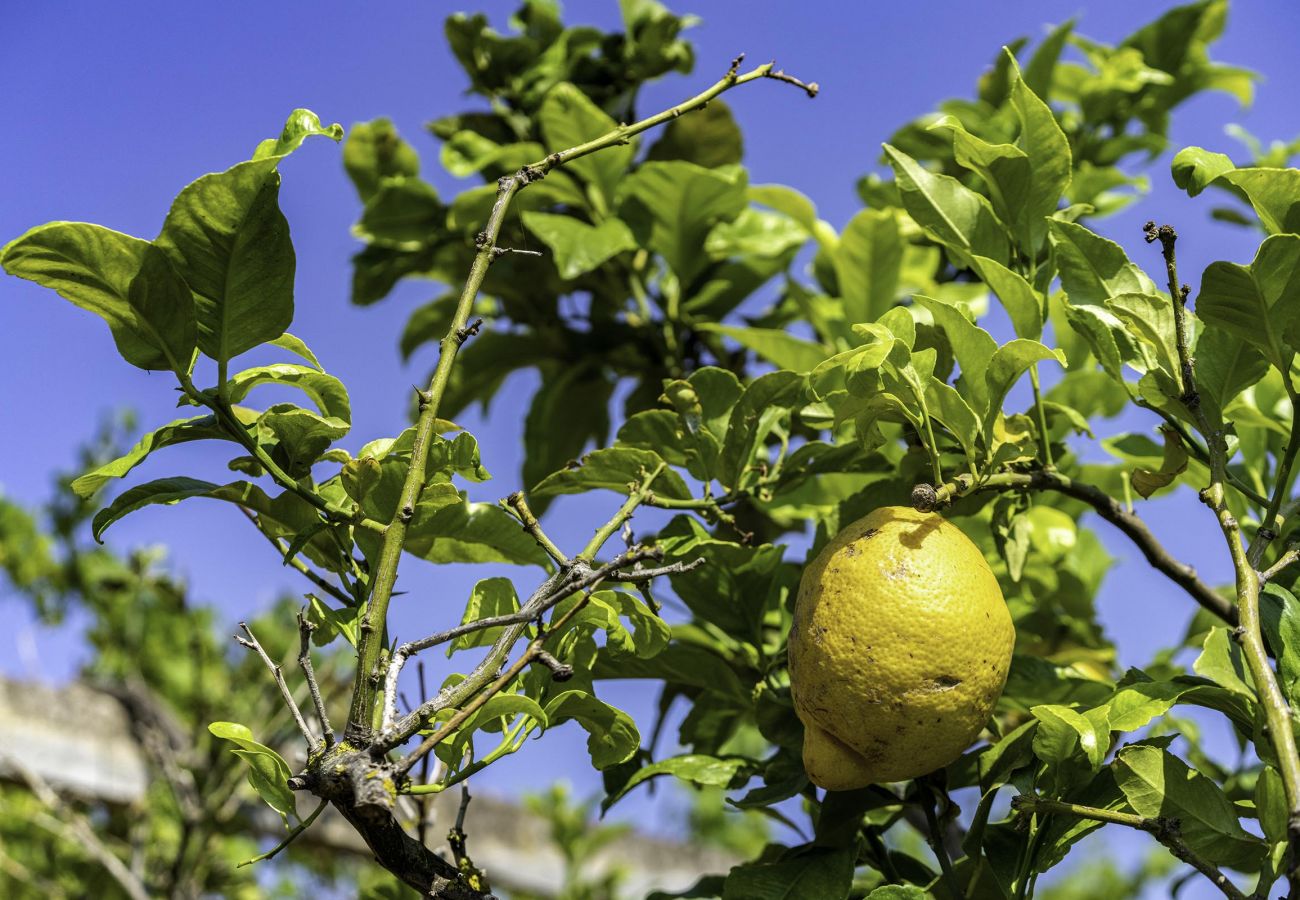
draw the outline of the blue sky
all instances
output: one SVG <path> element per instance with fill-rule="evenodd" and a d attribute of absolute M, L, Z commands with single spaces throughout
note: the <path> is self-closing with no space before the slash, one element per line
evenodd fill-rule
<path fill-rule="evenodd" d="M 388 115 L 423 155 L 425 173 L 446 196 L 460 188 L 436 167 L 436 144 L 421 127 L 431 118 L 466 108 L 463 79 L 445 47 L 440 23 L 452 6 L 404 2 L 382 4 L 253 2 L 190 4 L 123 1 L 115 4 L 23 3 L 7 8 L 0 40 L 0 83 L 6 86 L 6 127 L 0 148 L 0 244 L 36 224 L 57 219 L 92 221 L 147 238 L 154 235 L 176 191 L 198 176 L 246 158 L 258 140 L 276 133 L 289 110 L 302 105 L 344 125 Z M 806 3 L 752 0 L 676 7 L 698 13 L 696 73 L 663 80 L 642 93 L 642 113 L 673 103 L 715 80 L 739 50 L 753 63 L 769 59 L 824 88 L 814 103 L 780 84 L 759 83 L 727 97 L 744 130 L 752 182 L 787 182 L 811 196 L 823 217 L 840 227 L 859 207 L 852 183 L 877 165 L 880 143 L 899 125 L 948 96 L 966 96 L 1001 44 L 1019 36 L 1040 37 L 1046 23 L 1077 17 L 1083 34 L 1114 41 L 1174 4 L 1166 2 Z M 74 449 L 107 410 L 127 405 L 147 428 L 174 418 L 174 394 L 164 374 L 147 374 L 119 362 L 101 322 L 34 285 L 7 278 L 0 283 L 0 484 L 9 497 L 35 504 L 47 498 L 53 472 L 73 465 Z M 433 359 L 428 349 L 404 367 L 395 348 L 408 311 L 436 294 L 432 284 L 406 283 L 383 306 L 359 311 L 348 304 L 352 223 L 359 209 L 336 146 L 317 140 L 285 163 L 282 201 L 298 252 L 295 331 L 349 387 L 356 417 L 349 448 L 403 428 L 411 383 L 423 382 Z M 215 604 L 232 624 L 284 592 L 303 588 L 234 510 L 193 502 L 137 514 L 114 527 L 114 546 L 166 543 L 197 599 Z M 1172 143 L 1238 153 L 1222 126 L 1238 122 L 1268 141 L 1300 133 L 1294 87 L 1300 80 L 1300 14 L 1288 0 L 1258 0 L 1235 7 L 1215 58 L 1252 67 L 1264 74 L 1253 109 L 1241 110 L 1224 94 L 1198 98 L 1175 114 Z M 1154 270 L 1156 254 L 1141 242 L 1139 226 L 1148 216 L 1178 224 L 1183 278 L 1195 285 L 1212 259 L 1246 261 L 1254 254 L 1251 234 L 1208 221 L 1208 203 L 1190 201 L 1168 183 L 1168 157 L 1152 165 L 1153 191 L 1132 211 L 1105 221 L 1100 228 Z M 1127 664 L 1137 664 L 1170 638 L 1168 623 L 1185 621 L 1188 601 L 1101 523 L 1107 549 L 1121 561 L 1103 588 L 1099 606 Z M 0 670 L 7 674 L 64 679 L 81 659 L 75 626 L 51 632 L 32 625 L 23 606 L 0 595 L 0 612 L 12 625 L 0 639 Z M 415 637 L 458 615 L 473 579 L 490 573 L 408 566 L 394 625 L 399 636 Z M 1223 581 L 1230 570 L 1213 522 L 1187 492 L 1141 510 L 1174 553 L 1195 563 L 1208 580 Z M 516 489 L 523 404 L 533 385 L 526 374 L 510 381 L 486 423 L 467 417 L 497 478 L 482 487 L 479 499 L 494 500 Z M 184 473 L 221 477 L 224 460 L 218 449 L 193 444 L 141 467 L 142 478 Z M 545 772 L 593 786 L 578 732 L 546 737 Z M 612 503 L 606 496 L 559 502 L 551 515 L 557 535 L 575 542 Z M 483 786 L 512 790 L 536 785 L 537 758 L 509 762 Z M 568 2 L 567 20 L 615 26 L 615 2 Z M 654 698 L 623 690 L 618 699 L 647 722 Z M 485 2 L 477 5 L 503 27 L 513 3 Z"/>

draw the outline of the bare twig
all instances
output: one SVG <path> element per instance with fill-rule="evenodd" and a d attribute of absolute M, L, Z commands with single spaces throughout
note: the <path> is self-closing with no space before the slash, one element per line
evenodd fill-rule
<path fill-rule="evenodd" d="M 560 566 L 568 565 L 569 560 L 555 543 L 546 535 L 537 518 L 531 510 L 522 491 L 518 491 L 508 496 L 504 502 L 517 516 L 525 530 L 546 553 Z"/>
<path fill-rule="evenodd" d="M 1287 549 L 1270 567 L 1258 573 L 1261 588 L 1286 568 L 1300 559 L 1300 544 L 1292 544 Z"/>
<path fill-rule="evenodd" d="M 325 579 L 295 555 L 285 561 L 290 566 L 303 575 L 316 587 L 346 605 L 352 606 L 356 601 L 345 592 Z M 288 549 L 288 545 L 264 531 L 258 523 L 256 514 L 244 506 L 238 506 L 239 510 L 252 522 L 257 531 L 263 535 L 276 549 L 283 560 Z"/>
<path fill-rule="evenodd" d="M 1199 579 L 1194 568 L 1174 558 L 1139 517 L 1129 512 L 1118 502 L 1095 486 L 1076 481 L 1058 473 L 1039 470 L 1028 473 L 997 473 L 978 482 L 966 475 L 928 492 L 920 489 L 930 486 L 920 484 L 913 494 L 913 502 L 923 511 L 941 507 L 955 498 L 977 491 L 1054 491 L 1081 501 L 1092 507 L 1102 518 L 1119 528 L 1138 548 L 1151 566 L 1164 574 L 1181 587 L 1201 606 L 1229 624 L 1237 625 L 1237 613 L 1232 603 Z"/>
<path fill-rule="evenodd" d="M 238 869 L 252 864 L 272 858 L 284 849 L 311 826 L 328 804 L 327 800 L 322 799 L 313 812 L 290 831 L 285 838 L 270 850 L 237 864 Z"/>
<path fill-rule="evenodd" d="M 300 645 L 298 661 L 303 672 L 322 731 L 324 747 L 328 749 L 334 745 L 335 738 L 315 674 L 310 653 L 312 633 L 316 626 L 307 620 L 303 610 L 298 613 L 297 618 L 300 635 Z"/>
<path fill-rule="evenodd" d="M 281 667 L 271 659 L 245 622 L 239 622 L 240 626 L 247 635 L 247 639 L 236 635 L 235 640 L 242 645 L 256 652 L 271 672 L 284 701 L 300 731 L 306 740 L 310 753 L 315 753 L 319 748 L 319 742 L 308 727 L 299 707 L 287 685 Z"/>
<path fill-rule="evenodd" d="M 1183 841 L 1177 820 L 1165 817 L 1151 818 L 1129 813 L 1043 799 L 1029 795 L 1019 795 L 1013 799 L 1012 805 L 1017 811 L 1047 815 L 1062 814 L 1104 823 L 1122 825 L 1151 834 L 1178 859 L 1193 867 L 1207 878 L 1230 900 L 1246 900 L 1246 896 L 1214 865 L 1195 854 Z"/>

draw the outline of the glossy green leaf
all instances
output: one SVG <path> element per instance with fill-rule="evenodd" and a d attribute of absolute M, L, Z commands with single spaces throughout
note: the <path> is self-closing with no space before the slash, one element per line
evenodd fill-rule
<path fill-rule="evenodd" d="M 1005 231 L 986 199 L 972 191 L 950 176 L 931 173 L 909 156 L 886 143 L 885 152 L 896 176 L 903 203 L 908 212 L 930 236 L 953 252 L 959 260 L 968 261 L 974 255 L 986 256 L 1004 264 L 1008 260 L 1009 246 Z"/>
<path fill-rule="evenodd" d="M 1255 696 L 1253 683 L 1240 648 L 1231 638 L 1227 627 L 1214 627 L 1206 636 L 1201 653 L 1192 666 L 1196 673 L 1235 693 L 1251 698 Z"/>
<path fill-rule="evenodd" d="M 970 320 L 955 306 L 917 293 L 913 298 L 915 303 L 929 311 L 936 324 L 944 331 L 961 372 L 958 388 L 974 409 L 982 410 L 987 408 L 988 384 L 985 377 L 988 366 L 999 346 L 989 333 Z"/>
<path fill-rule="evenodd" d="M 454 496 L 454 489 L 445 484 L 427 486 L 408 530 L 405 550 L 433 563 L 471 562 L 476 563 L 489 562 L 547 566 L 549 561 L 547 556 L 523 530 L 511 515 L 496 505 L 463 501 L 446 503 L 442 501 L 425 505 L 432 488 L 441 488 Z"/>
<path fill-rule="evenodd" d="M 722 895 L 723 900 L 795 900 L 814 897 L 820 900 L 847 900 L 853 879 L 854 849 L 848 848 L 839 850 L 814 850 L 779 861 L 742 864 L 733 868 L 728 875 Z"/>
<path fill-rule="evenodd" d="M 252 733 L 246 726 L 229 722 L 213 722 L 208 727 L 209 732 L 216 737 L 235 743 L 239 749 L 232 751 L 249 766 L 249 781 L 262 799 L 283 817 L 287 825 L 290 814 L 296 817 L 296 802 L 294 793 L 287 785 L 291 773 L 287 764 L 277 752 L 253 739 Z"/>
<path fill-rule="evenodd" d="M 692 784 L 703 786 L 727 787 L 746 762 L 740 758 L 720 758 L 697 754 L 686 754 L 665 759 L 639 769 L 618 791 L 606 797 L 601 804 L 602 812 L 606 811 L 635 787 L 656 777 L 670 775 Z"/>
<path fill-rule="evenodd" d="M 283 334 L 292 321 L 295 258 L 287 221 L 278 207 L 280 177 L 277 169 L 278 156 L 239 164 L 226 171 L 203 176 L 184 189 L 175 199 L 156 242 L 167 254 L 193 291 L 200 351 L 221 363 Z"/>
<path fill-rule="evenodd" d="M 285 350 L 307 361 L 310 365 L 318 370 L 323 371 L 323 367 L 315 355 L 303 341 L 290 333 L 286 332 L 267 343 Z"/>
<path fill-rule="evenodd" d="M 1041 361 L 1050 360 L 1064 364 L 1064 356 L 1060 351 L 1051 349 L 1036 341 L 1021 339 L 1015 339 L 998 348 L 989 362 L 985 375 L 988 391 L 989 404 L 983 415 L 985 437 L 991 436 L 993 425 L 1001 411 L 1002 403 L 1015 382 L 1032 366 Z"/>
<path fill-rule="evenodd" d="M 282 363 L 248 369 L 231 376 L 228 386 L 228 400 L 232 403 L 242 402 L 254 388 L 260 385 L 274 385 L 294 388 L 301 391 L 315 404 L 323 417 L 337 419 L 345 423 L 351 423 L 351 410 L 349 398 L 346 388 L 340 380 L 313 367 Z"/>
<path fill-rule="evenodd" d="M 1041 705 L 1033 707 L 1031 711 L 1039 723 L 1032 742 L 1034 753 L 1042 760 L 1051 765 L 1057 765 L 1067 762 L 1077 754 L 1081 754 L 1095 772 L 1101 767 L 1109 747 L 1109 736 L 1104 730 L 1100 732 L 1090 719 L 1073 709 L 1059 705 Z"/>
<path fill-rule="evenodd" d="M 291 404 L 284 403 L 271 406 L 257 420 L 258 441 L 265 443 L 274 442 L 273 453 L 291 475 L 298 477 L 307 473 L 311 467 L 333 443 L 346 435 L 349 430 L 349 422 L 333 417 L 324 417 L 304 408 Z"/>
<path fill-rule="evenodd" d="M 1266 839 L 1272 844 L 1285 843 L 1287 839 L 1288 808 L 1283 781 L 1276 768 L 1266 765 L 1260 772 L 1254 789 L 1254 800 L 1259 822 Z"/>
<path fill-rule="evenodd" d="M 1171 162 L 1172 176 L 1175 184 L 1193 197 L 1197 196 L 1221 175 L 1234 169 L 1234 164 L 1227 155 L 1205 150 L 1199 147 L 1187 147 L 1177 153 Z"/>
<path fill-rule="evenodd" d="M 1045 301 L 1023 277 L 993 260 L 977 256 L 972 261 L 974 269 L 1002 303 L 1010 318 L 1017 337 L 1035 340 L 1041 338 L 1045 315 Z"/>
<path fill-rule="evenodd" d="M 791 371 L 778 371 L 759 376 L 750 383 L 732 409 L 719 463 L 719 478 L 728 486 L 739 487 L 746 476 L 747 468 L 759 453 L 766 439 L 780 420 L 788 416 L 789 410 L 802 401 L 804 384 L 804 378 Z"/>
<path fill-rule="evenodd" d="M 1025 83 L 1009 50 L 1005 50 L 1014 71 L 1009 100 L 1021 125 L 1016 144 L 1027 155 L 1030 165 L 1030 176 L 1025 204 L 1013 222 L 1024 247 L 1033 255 L 1041 247 L 1047 230 L 1047 217 L 1056 212 L 1061 197 L 1071 181 L 1072 157 L 1069 143 L 1048 104 Z"/>
<path fill-rule="evenodd" d="M 549 91 L 537 115 L 547 153 L 552 153 L 574 148 L 614 131 L 619 125 L 572 84 L 560 83 Z M 567 163 L 565 168 L 575 173 L 600 192 L 606 204 L 611 203 L 616 189 L 629 167 L 636 152 L 635 142 L 610 147 Z"/>
<path fill-rule="evenodd" d="M 0 264 L 8 273 L 52 289 L 71 303 L 98 315 L 107 322 L 120 355 L 130 364 L 148 370 L 188 371 L 196 340 L 195 308 L 185 282 L 160 251 L 148 242 L 92 224 L 55 222 L 32 229 L 0 249 Z"/>
<path fill-rule="evenodd" d="M 1300 168 L 1261 168 L 1239 169 L 1224 173 L 1221 178 L 1236 188 L 1249 200 L 1265 229 L 1272 235 L 1292 234 L 1300 232 Z"/>
<path fill-rule="evenodd" d="M 637 244 L 630 230 L 621 220 L 615 218 L 607 219 L 595 227 L 570 216 L 531 211 L 522 212 L 523 222 L 551 251 L 561 278 L 572 279 L 594 270 L 619 253 L 636 249 Z"/>
<path fill-rule="evenodd" d="M 799 223 L 784 215 L 747 206 L 733 220 L 720 222 L 710 231 L 705 243 L 705 250 L 708 256 L 716 260 L 738 259 L 787 258 L 807 241 L 808 233 Z"/>
<path fill-rule="evenodd" d="M 344 134 L 342 126 L 336 123 L 324 127 L 317 115 L 309 109 L 299 108 L 291 112 L 278 137 L 267 139 L 259 143 L 253 155 L 252 160 L 284 157 L 300 147 L 307 138 L 314 136 L 324 136 L 336 142 L 342 141 Z"/>
<path fill-rule="evenodd" d="M 190 441 L 207 439 L 234 440 L 218 424 L 214 416 L 208 415 L 174 421 L 144 435 L 127 453 L 84 474 L 72 481 L 70 487 L 79 497 L 88 498 L 92 496 L 112 479 L 124 477 L 154 451 Z"/>
<path fill-rule="evenodd" d="M 1277 669 L 1280 687 L 1293 704 L 1300 698 L 1300 603 L 1291 591 L 1279 584 L 1271 582 L 1264 586 L 1260 600 L 1260 612 L 1265 638 L 1277 661 Z"/>
<path fill-rule="evenodd" d="M 336 638 L 341 635 L 349 645 L 355 649 L 362 611 L 360 608 L 350 608 L 336 609 L 327 605 L 315 595 L 308 595 L 309 603 L 307 611 L 307 618 L 315 627 L 312 636 L 313 642 L 318 646 L 327 646 Z"/>
<path fill-rule="evenodd" d="M 1049 224 L 1049 235 L 1062 286 L 1074 306 L 1087 304 L 1100 305 L 1109 297 L 1124 293 L 1158 293 L 1155 285 L 1140 268 L 1131 263 L 1119 245 L 1097 235 L 1085 227 L 1074 223 L 1052 220 Z"/>
<path fill-rule="evenodd" d="M 1259 349 L 1274 367 L 1287 372 L 1295 347 L 1300 344 L 1300 236 L 1287 234 L 1267 238 L 1260 246 L 1252 263 L 1248 266 L 1225 262 L 1214 262 L 1205 270 L 1196 304 L 1196 314 L 1210 327 L 1221 328 Z"/>
<path fill-rule="evenodd" d="M 1242 392 L 1262 379 L 1268 371 L 1268 364 L 1260 350 L 1238 335 L 1221 328 L 1208 328 L 1203 331 L 1194 349 L 1196 383 L 1201 400 L 1212 411 L 1216 418 L 1222 418 L 1222 413 Z"/>
<path fill-rule="evenodd" d="M 92 521 L 92 533 L 95 539 L 102 542 L 102 535 L 109 526 L 129 513 L 149 505 L 159 504 L 170 505 L 188 498 L 207 495 L 219 485 L 186 477 L 172 477 L 151 481 L 129 489 L 114 499 L 110 505 L 96 513 Z"/>
<path fill-rule="evenodd" d="M 417 178 L 390 178 L 383 181 L 369 198 L 353 231 L 354 236 L 375 246 L 407 250 L 419 250 L 433 237 L 444 230 L 448 212 L 432 186 Z"/>
<path fill-rule="evenodd" d="M 844 308 L 845 318 L 850 322 L 873 322 L 894 304 L 898 294 L 904 241 L 897 217 L 893 211 L 867 209 L 857 213 L 845 227 L 838 244 L 830 254 Z"/>
<path fill-rule="evenodd" d="M 512 614 L 519 610 L 520 603 L 512 582 L 508 578 L 495 577 L 481 580 L 475 585 L 460 624 L 466 624 L 483 619 Z M 447 650 L 448 657 L 457 651 L 493 644 L 503 627 L 496 627 L 477 630 L 456 638 L 449 643 Z"/>
<path fill-rule="evenodd" d="M 598 446 L 605 444 L 610 427 L 609 402 L 615 386 L 598 367 L 571 365 L 545 378 L 533 398 L 524 422 L 524 459 L 522 471 L 524 485 L 538 485 L 549 475 L 575 462 L 592 441 Z M 546 505 L 544 495 L 536 495 L 540 503 L 536 511 L 540 516 Z"/>
<path fill-rule="evenodd" d="M 652 451 L 620 446 L 595 450 L 585 456 L 577 468 L 563 470 L 550 475 L 530 491 L 530 495 L 545 497 L 602 489 L 627 494 L 638 486 L 652 473 L 663 464 L 662 458 Z M 691 494 L 681 477 L 671 469 L 663 469 L 652 484 L 653 491 L 663 497 L 675 499 L 689 499 Z"/>
<path fill-rule="evenodd" d="M 1243 830 L 1229 800 L 1211 779 L 1191 769 L 1181 760 L 1164 750 L 1151 746 L 1131 746 L 1119 750 L 1114 768 L 1116 781 L 1130 804 L 1142 816 L 1178 819 L 1181 837 L 1193 852 L 1216 864 L 1249 870 L 1260 861 L 1264 851 L 1263 843 Z"/>
<path fill-rule="evenodd" d="M 733 220 L 745 207 L 747 182 L 744 170 L 737 167 L 708 169 L 686 162 L 646 162 L 622 184 L 620 216 L 631 228 L 640 244 L 660 254 L 684 285 L 689 283 L 711 262 L 703 249 L 709 233 L 717 223 Z"/>
<path fill-rule="evenodd" d="M 569 720 L 577 721 L 589 734 L 587 745 L 593 767 L 600 770 L 624 762 L 634 754 L 640 745 L 640 735 L 632 718 L 622 711 L 600 700 L 593 694 L 579 690 L 567 690 L 552 698 L 545 706 L 546 717 L 551 727 Z"/>

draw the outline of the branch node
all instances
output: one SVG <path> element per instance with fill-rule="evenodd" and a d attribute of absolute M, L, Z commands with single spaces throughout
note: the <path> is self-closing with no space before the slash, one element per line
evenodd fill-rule
<path fill-rule="evenodd" d="M 476 336 L 479 332 L 483 324 L 483 319 L 480 317 L 475 319 L 472 323 L 463 328 L 457 330 L 455 335 L 458 345 L 464 345 L 470 337 Z"/>
<path fill-rule="evenodd" d="M 539 650 L 533 660 L 551 671 L 553 681 L 562 682 L 570 680 L 575 673 L 573 666 L 561 662 L 546 650 Z"/>

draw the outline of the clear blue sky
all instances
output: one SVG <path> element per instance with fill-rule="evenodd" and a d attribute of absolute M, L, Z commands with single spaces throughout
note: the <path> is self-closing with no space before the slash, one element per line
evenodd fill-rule
<path fill-rule="evenodd" d="M 303 105 L 344 126 L 386 114 L 425 159 L 425 172 L 446 195 L 458 189 L 436 166 L 436 144 L 421 128 L 428 119 L 465 108 L 464 82 L 442 38 L 443 3 L 241 2 L 190 4 L 127 1 L 111 4 L 10 4 L 0 36 L 0 83 L 5 85 L 6 125 L 0 149 L 0 243 L 48 219 L 88 220 L 147 238 L 155 235 L 174 193 L 196 177 L 246 158 L 258 140 L 276 133 L 289 109 Z M 951 95 L 966 96 L 1001 44 L 1074 16 L 1088 36 L 1114 41 L 1174 4 L 1122 2 L 798 3 L 752 0 L 743 4 L 708 2 L 674 8 L 698 13 L 696 73 L 659 82 L 644 93 L 639 108 L 647 113 L 713 82 L 739 50 L 823 85 L 815 103 L 775 84 L 762 83 L 728 96 L 744 131 L 752 182 L 787 182 L 811 196 L 823 217 L 840 226 L 860 207 L 852 183 L 877 164 L 880 143 L 895 127 Z M 5 278 L 0 284 L 0 483 L 8 497 L 35 504 L 47 498 L 53 471 L 71 466 L 75 447 L 108 408 L 129 405 L 149 428 L 175 417 L 173 392 L 165 374 L 146 374 L 118 361 L 101 321 L 29 283 Z M 317 140 L 285 164 L 282 200 L 298 253 L 296 332 L 349 387 L 356 417 L 349 447 L 402 429 L 411 383 L 422 381 L 433 359 L 427 352 L 402 366 L 395 343 L 408 311 L 435 294 L 433 285 L 407 283 L 381 307 L 358 311 L 348 304 L 352 223 L 359 210 L 336 146 Z M 115 547 L 165 542 L 197 599 L 218 605 L 231 623 L 300 585 L 233 509 L 193 502 L 130 516 L 111 532 Z M 1294 85 L 1300 83 L 1300 14 L 1291 0 L 1238 2 L 1215 57 L 1255 68 L 1265 76 L 1253 109 L 1242 111 L 1226 95 L 1208 95 L 1181 108 L 1173 123 L 1174 148 L 1190 142 L 1236 154 L 1222 125 L 1237 121 L 1266 140 L 1300 133 Z M 1101 523 L 1106 547 L 1121 560 L 1101 592 L 1100 607 L 1126 664 L 1138 664 L 1171 638 L 1167 623 L 1184 621 L 1188 601 Z M 1156 261 L 1140 239 L 1139 224 L 1149 217 L 1178 224 L 1184 278 L 1196 286 L 1203 267 L 1214 258 L 1248 261 L 1255 245 L 1250 234 L 1207 221 L 1208 203 L 1190 201 L 1169 185 L 1167 157 L 1152 166 L 1153 193 L 1132 212 L 1106 220 L 1101 228 L 1149 267 Z M 74 671 L 82 652 L 70 633 L 37 629 L 22 605 L 0 595 L 0 613 L 12 625 L 0 639 L 0 672 L 60 679 Z M 408 566 L 395 628 L 409 638 L 458 616 L 470 584 L 484 573 Z M 1210 581 L 1224 580 L 1229 569 L 1212 521 L 1188 493 L 1141 510 L 1175 553 L 1195 562 Z M 517 488 L 521 421 L 531 376 L 515 376 L 486 424 L 467 418 L 497 479 L 482 486 L 479 499 L 494 500 Z M 142 478 L 180 473 L 222 477 L 224 456 L 192 445 L 160 455 L 135 473 Z M 580 735 L 572 728 L 545 737 L 547 774 L 591 784 Z M 597 496 L 555 505 L 558 534 L 576 539 L 610 502 Z M 567 20 L 614 26 L 615 2 L 568 2 Z M 539 768 L 535 756 L 527 766 L 508 764 L 483 787 L 526 788 Z M 625 690 L 617 698 L 647 722 L 653 697 Z M 482 2 L 481 7 L 502 27 L 514 3 Z"/>

